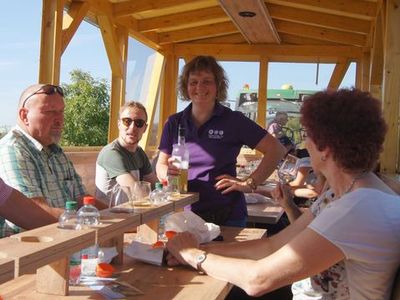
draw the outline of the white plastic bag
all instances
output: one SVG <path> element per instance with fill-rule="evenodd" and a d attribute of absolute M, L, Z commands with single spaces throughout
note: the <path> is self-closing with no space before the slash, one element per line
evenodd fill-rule
<path fill-rule="evenodd" d="M 219 226 L 215 224 L 211 223 L 206 223 L 202 218 L 190 211 L 183 211 L 167 216 L 165 222 L 165 230 L 167 231 L 171 230 L 177 232 L 182 232 L 187 231 L 195 235 L 199 243 L 205 243 L 209 242 L 218 237 L 221 231 Z"/>

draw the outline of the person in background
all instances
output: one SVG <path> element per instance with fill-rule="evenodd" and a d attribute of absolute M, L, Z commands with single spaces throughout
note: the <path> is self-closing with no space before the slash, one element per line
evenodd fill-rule
<path fill-rule="evenodd" d="M 24 90 L 19 100 L 17 120 L 17 125 L 8 132 L 0 141 L 0 177 L 9 185 L 19 191 L 57 219 L 62 212 L 66 201 L 71 199 L 82 203 L 82 199 L 86 192 L 80 177 L 76 172 L 71 162 L 58 144 L 61 138 L 64 122 L 64 94 L 61 87 L 48 84 L 34 84 Z M 19 232 L 19 228 L 6 221 L 7 227 L 2 231 L 8 234 Z M 101 209 L 104 205 L 98 204 Z"/>
<path fill-rule="evenodd" d="M 354 89 L 342 89 L 344 90 L 319 92 L 308 98 L 301 108 L 301 122 L 305 129 L 306 135 L 305 144 L 310 154 L 311 164 L 315 172 L 320 172 L 325 176 L 330 188 L 327 192 L 323 193 L 308 211 L 304 212 L 297 220 L 282 231 L 269 238 L 223 245 L 210 244 L 200 247 L 195 237 L 189 233 L 179 233 L 167 243 L 169 265 L 180 263 L 187 264 L 212 276 L 243 288 L 249 295 L 256 296 L 268 293 L 282 286 L 310 277 L 304 285 L 300 283 L 292 286 L 294 293 L 293 299 L 309 299 L 310 295 L 315 299 L 389 299 L 393 281 L 400 264 L 400 197 L 375 175 L 373 171 L 379 157 L 387 128 L 381 112 L 381 103 L 366 92 Z"/>
<path fill-rule="evenodd" d="M 21 227 L 28 230 L 43 226 L 57 222 L 56 218 L 48 213 L 39 206 L 18 191 L 12 188 L 5 184 L 3 180 L 0 177 L 0 215 Z M 3 233 L 0 233 L 0 237 L 4 235 Z M 4 222 L 4 219 L 0 221 L 0 222 Z M 4 228 L 3 226 L 0 228 Z"/>
<path fill-rule="evenodd" d="M 277 138 L 281 138 L 285 135 L 283 131 L 283 127 L 287 124 L 288 120 L 288 115 L 286 112 L 278 111 L 275 116 L 272 122 L 268 125 L 267 130 L 271 135 Z"/>
<path fill-rule="evenodd" d="M 108 203 L 111 192 L 116 183 L 125 186 L 132 186 L 135 181 L 144 180 L 150 182 L 153 186 L 157 181 L 157 177 L 145 152 L 138 144 L 147 128 L 147 113 L 145 108 L 141 103 L 132 101 L 127 103 L 120 108 L 118 123 L 119 134 L 118 138 L 106 146 L 100 151 L 96 164 L 96 197 L 107 203 Z"/>
<path fill-rule="evenodd" d="M 185 110 L 169 117 L 164 127 L 159 148 L 160 152 L 156 168 L 159 180 L 164 179 L 169 175 L 179 175 L 179 170 L 173 165 L 171 156 L 173 144 L 177 143 L 178 127 L 182 125 L 185 129 L 185 139 L 188 146 L 190 155 L 189 162 L 188 186 L 189 192 L 199 192 L 199 201 L 191 205 L 191 210 L 208 222 L 212 222 L 219 225 L 246 226 L 247 210 L 243 192 L 251 192 L 271 174 L 285 153 L 284 147 L 271 135 L 264 129 L 241 113 L 232 110 L 219 103 L 226 100 L 228 83 L 225 72 L 212 56 L 197 56 L 185 65 L 179 80 L 179 92 L 182 99 L 191 102 Z M 259 165 L 247 179 L 243 180 L 236 178 L 236 163 L 237 157 L 243 144 L 259 151 L 264 155 Z"/>
<path fill-rule="evenodd" d="M 268 125 L 267 129 L 268 133 L 269 133 L 280 141 L 282 145 L 284 145 L 288 152 L 292 152 L 295 150 L 295 146 L 288 136 L 284 133 L 283 128 L 287 123 L 288 121 L 288 115 L 286 112 L 278 111 L 275 116 L 275 117 L 272 122 Z"/>

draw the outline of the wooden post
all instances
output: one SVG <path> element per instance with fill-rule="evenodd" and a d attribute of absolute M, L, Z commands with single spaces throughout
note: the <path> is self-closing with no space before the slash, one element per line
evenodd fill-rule
<path fill-rule="evenodd" d="M 398 33 L 398 28 L 400 28 L 400 0 L 388 0 L 386 3 L 386 28 L 385 32 L 384 57 L 383 92 L 383 111 L 384 117 L 388 125 L 388 130 L 384 144 L 384 150 L 381 156 L 381 171 L 384 173 L 394 173 L 399 171 L 399 162 L 400 158 L 399 151 L 399 113 L 400 91 L 399 87 L 400 77 L 400 37 Z"/>
<path fill-rule="evenodd" d="M 259 64 L 259 76 L 258 97 L 257 118 L 257 122 L 261 127 L 266 128 L 267 124 L 266 123 L 267 98 L 267 90 L 268 68 L 268 59 L 265 57 L 261 57 Z"/>
<path fill-rule="evenodd" d="M 37 292 L 47 294 L 64 296 L 68 295 L 69 289 L 69 282 L 68 284 L 69 276 L 69 256 L 56 261 L 37 269 L 36 276 L 36 286 Z"/>
<path fill-rule="evenodd" d="M 59 84 L 60 76 L 60 67 L 62 48 L 62 24 L 63 16 L 64 0 L 43 0 L 43 11 L 41 33 L 40 58 L 39 75 L 39 83 L 44 83 Z"/>

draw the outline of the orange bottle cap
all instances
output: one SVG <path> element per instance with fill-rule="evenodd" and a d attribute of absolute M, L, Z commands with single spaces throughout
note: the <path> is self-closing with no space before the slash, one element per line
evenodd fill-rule
<path fill-rule="evenodd" d="M 115 268 L 111 265 L 107 263 L 99 263 L 96 267 L 96 276 L 99 277 L 111 277 L 115 271 Z"/>

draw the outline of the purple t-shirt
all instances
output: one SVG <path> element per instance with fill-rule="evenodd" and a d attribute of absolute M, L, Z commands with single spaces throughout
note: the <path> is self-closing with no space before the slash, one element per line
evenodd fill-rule
<path fill-rule="evenodd" d="M 11 187 L 4 183 L 2 179 L 0 177 L 0 206 L 4 204 L 7 200 L 12 192 L 13 189 Z"/>
<path fill-rule="evenodd" d="M 190 152 L 188 179 L 189 187 L 189 191 L 199 193 L 199 201 L 192 205 L 192 210 L 196 213 L 211 211 L 228 206 L 232 208 L 231 214 L 228 220 L 243 220 L 247 214 L 245 199 L 243 193 L 235 191 L 224 195 L 215 189 L 216 177 L 221 175 L 226 174 L 236 177 L 236 160 L 242 146 L 245 145 L 253 149 L 267 133 L 266 130 L 239 112 L 234 111 L 218 103 L 216 103 L 212 117 L 198 129 L 192 121 L 191 115 L 192 103 L 183 111 L 169 117 L 164 127 L 159 148 L 160 151 L 170 155 L 172 151 L 173 144 L 177 143 L 178 129 L 179 124 L 182 124 L 186 130 L 185 139 Z"/>

